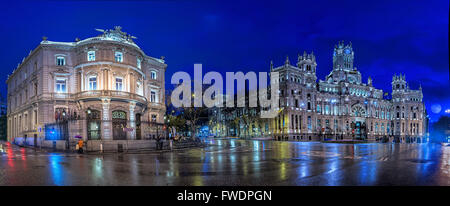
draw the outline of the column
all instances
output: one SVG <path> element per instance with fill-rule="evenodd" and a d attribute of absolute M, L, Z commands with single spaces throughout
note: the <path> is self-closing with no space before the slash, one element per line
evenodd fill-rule
<path fill-rule="evenodd" d="M 130 128 L 133 128 L 133 132 L 132 130 L 129 134 L 129 139 L 133 139 L 132 140 L 136 139 L 136 131 L 135 114 L 135 110 L 136 102 L 131 101 L 129 105 L 129 114 Z"/>
<path fill-rule="evenodd" d="M 85 90 L 84 73 L 83 68 L 81 68 L 81 80 L 80 91 L 78 92 L 81 92 Z"/>
<path fill-rule="evenodd" d="M 106 69 L 102 69 L 103 73 L 103 90 L 109 90 L 108 77 L 108 70 Z"/>
<path fill-rule="evenodd" d="M 111 118 L 109 114 L 110 104 L 110 100 L 109 98 L 106 98 L 102 99 L 102 139 L 105 140 L 112 140 L 113 138 L 112 129 Z"/>
<path fill-rule="evenodd" d="M 135 88 L 136 88 L 136 84 L 134 76 L 134 74 L 130 72 L 129 75 L 129 82 L 128 82 L 130 90 L 128 91 L 131 93 L 136 93 Z"/>

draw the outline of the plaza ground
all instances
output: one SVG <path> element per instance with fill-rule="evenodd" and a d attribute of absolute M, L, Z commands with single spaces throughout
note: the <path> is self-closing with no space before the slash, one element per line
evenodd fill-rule
<path fill-rule="evenodd" d="M 329 185 L 450 185 L 450 147 L 437 144 L 399 144 L 385 143 L 344 144 L 311 142 L 293 142 L 223 139 L 210 139 L 208 147 L 184 149 L 176 151 L 148 152 L 136 154 L 96 154 L 82 155 L 71 153 L 52 153 L 6 144 L 0 155 L 0 185 L 182 185 Z"/>

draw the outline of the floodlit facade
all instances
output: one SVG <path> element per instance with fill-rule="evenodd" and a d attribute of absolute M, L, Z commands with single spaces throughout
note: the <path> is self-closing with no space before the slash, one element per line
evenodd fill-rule
<path fill-rule="evenodd" d="M 329 75 L 323 80 L 317 81 L 316 72 L 317 65 L 314 53 L 299 55 L 296 65 L 292 65 L 287 57 L 283 65 L 276 67 L 271 62 L 270 71 L 280 73 L 279 83 L 280 109 L 277 117 L 272 119 L 259 119 L 259 108 L 212 108 L 210 125 L 211 133 L 216 136 L 269 137 L 279 140 L 314 141 L 333 140 L 355 140 L 410 142 L 425 142 L 428 131 L 428 120 L 423 99 L 422 89 L 413 90 L 409 88 L 404 75 L 394 75 L 392 79 L 392 99 L 385 98 L 387 94 L 372 85 L 373 80 L 369 77 L 366 84 L 362 82 L 361 74 L 354 65 L 354 53 L 351 43 L 346 45 L 341 41 L 334 47 L 333 56 L 333 68 Z"/>
<path fill-rule="evenodd" d="M 22 141 L 30 145 L 54 147 L 62 149 L 70 149 L 78 137 L 88 141 L 87 149 L 98 150 L 101 144 L 105 148 L 109 145 L 114 148 L 118 144 L 124 144 L 120 147 L 131 147 L 135 145 L 142 145 L 144 140 L 152 139 L 157 135 L 161 135 L 165 112 L 164 95 L 164 74 L 167 66 L 162 58 L 156 58 L 148 56 L 133 41 L 134 37 L 122 31 L 120 26 L 110 30 L 100 30 L 100 35 L 82 40 L 77 38 L 75 42 L 58 42 L 50 41 L 44 37 L 42 42 L 24 59 L 7 79 L 8 89 L 8 141 Z"/>

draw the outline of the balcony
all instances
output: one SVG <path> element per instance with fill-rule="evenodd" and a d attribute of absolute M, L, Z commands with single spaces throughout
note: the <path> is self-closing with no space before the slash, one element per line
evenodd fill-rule
<path fill-rule="evenodd" d="M 148 103 L 146 98 L 143 96 L 136 94 L 122 91 L 108 90 L 94 90 L 90 91 L 85 91 L 69 95 L 71 99 L 92 99 L 109 98 L 113 100 L 125 100 L 129 101 L 130 100 L 134 100 L 145 105 Z"/>

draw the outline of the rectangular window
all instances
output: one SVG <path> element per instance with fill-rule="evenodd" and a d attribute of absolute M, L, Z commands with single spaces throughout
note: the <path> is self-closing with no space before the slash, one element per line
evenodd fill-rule
<path fill-rule="evenodd" d="M 34 125 L 37 125 L 37 112 L 38 111 L 34 110 Z"/>
<path fill-rule="evenodd" d="M 312 128 L 311 120 L 311 116 L 308 116 L 307 119 L 307 124 L 308 130 L 311 130 Z"/>
<path fill-rule="evenodd" d="M 57 66 L 61 66 L 65 65 L 65 57 L 59 56 L 57 57 L 56 58 L 56 64 Z"/>
<path fill-rule="evenodd" d="M 141 69 L 141 60 L 138 56 L 137 61 L 137 68 L 140 69 Z"/>
<path fill-rule="evenodd" d="M 116 90 L 121 91 L 123 90 L 123 79 L 121 78 L 116 78 L 115 82 L 116 80 L 116 84 L 115 87 L 116 85 Z"/>
<path fill-rule="evenodd" d="M 158 115 L 152 114 L 151 116 L 151 120 L 152 122 L 156 122 L 157 116 Z"/>
<path fill-rule="evenodd" d="M 87 57 L 88 61 L 95 61 L 95 51 L 88 51 Z"/>
<path fill-rule="evenodd" d="M 151 79 L 156 79 L 157 77 L 157 73 L 155 71 L 151 71 Z"/>
<path fill-rule="evenodd" d="M 121 52 L 115 52 L 115 61 L 118 62 L 123 62 L 123 53 Z"/>
<path fill-rule="evenodd" d="M 152 102 L 156 102 L 156 92 L 152 91 L 151 92 L 151 99 L 150 97 L 151 101 Z"/>
<path fill-rule="evenodd" d="M 89 90 L 96 90 L 97 88 L 97 77 L 90 77 L 89 80 Z"/>
<path fill-rule="evenodd" d="M 38 84 L 36 83 L 34 83 L 34 95 L 37 96 L 38 90 Z"/>
<path fill-rule="evenodd" d="M 56 79 L 56 92 L 59 93 L 66 93 L 66 79 Z"/>

